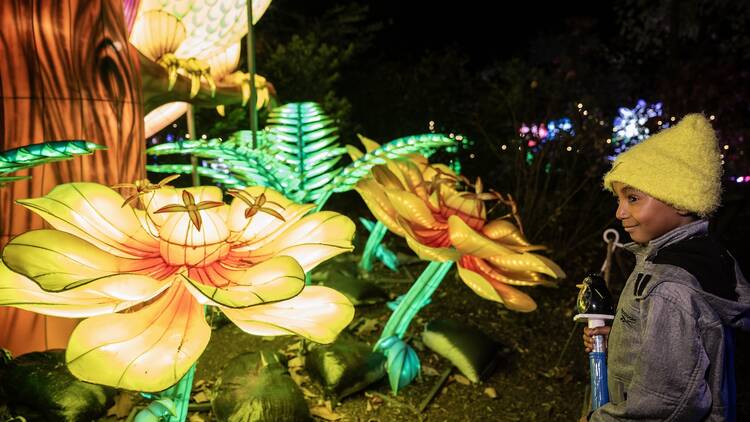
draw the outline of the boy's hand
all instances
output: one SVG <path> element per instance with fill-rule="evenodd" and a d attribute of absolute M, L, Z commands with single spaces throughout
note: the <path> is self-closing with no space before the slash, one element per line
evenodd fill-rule
<path fill-rule="evenodd" d="M 604 339 L 605 349 L 606 349 L 608 341 L 608 336 L 610 332 L 611 328 L 610 326 L 604 326 L 591 329 L 593 328 L 583 327 L 583 341 L 585 349 L 587 353 L 592 350 L 593 342 L 592 337 L 596 335 L 603 335 Z"/>

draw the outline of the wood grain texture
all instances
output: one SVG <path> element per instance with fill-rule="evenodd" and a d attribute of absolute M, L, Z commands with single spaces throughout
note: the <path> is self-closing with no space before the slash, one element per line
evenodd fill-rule
<path fill-rule="evenodd" d="M 44 226 L 42 220 L 14 203 L 16 199 L 42 196 L 58 184 L 76 181 L 92 181 L 110 185 L 145 178 L 145 151 L 141 86 L 137 53 L 130 45 L 124 19 L 122 0 L 1 0 L 0 5 L 0 80 L 0 133 L 3 150 L 54 140 L 83 139 L 107 146 L 108 150 L 62 162 L 48 164 L 16 173 L 33 176 L 30 180 L 11 183 L 0 190 L 0 248 L 12 237 Z M 61 327 L 58 320 L 44 317 L 11 308 L 0 308 L 0 347 L 7 347 L 15 354 L 54 347 L 64 347 L 73 324 L 69 319 Z"/>

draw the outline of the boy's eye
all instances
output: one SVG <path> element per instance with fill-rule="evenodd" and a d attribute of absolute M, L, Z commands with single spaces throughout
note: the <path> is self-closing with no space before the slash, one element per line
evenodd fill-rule
<path fill-rule="evenodd" d="M 638 200 L 637 196 L 633 195 L 628 195 L 627 199 L 629 203 L 630 202 L 634 202 Z"/>

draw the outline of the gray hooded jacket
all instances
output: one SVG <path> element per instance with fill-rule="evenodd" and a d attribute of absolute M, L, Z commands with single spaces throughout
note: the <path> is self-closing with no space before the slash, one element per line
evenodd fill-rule
<path fill-rule="evenodd" d="M 636 264 L 621 294 L 608 342 L 608 379 L 610 402 L 596 410 L 590 417 L 590 421 L 731 421 L 736 419 L 736 401 L 734 367 L 734 329 L 750 330 L 750 287 L 733 259 L 726 251 L 707 236 L 708 221 L 700 220 L 671 231 L 643 246 L 632 243 L 625 246 L 636 255 Z"/>

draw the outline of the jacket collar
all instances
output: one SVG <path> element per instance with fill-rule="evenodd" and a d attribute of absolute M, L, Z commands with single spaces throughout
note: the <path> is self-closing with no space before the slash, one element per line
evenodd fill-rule
<path fill-rule="evenodd" d="M 645 258 L 650 256 L 661 249 L 672 244 L 688 238 L 704 235 L 708 233 L 709 220 L 701 219 L 679 227 L 668 232 L 644 245 L 633 242 L 626 243 L 623 247 L 640 258 Z"/>

